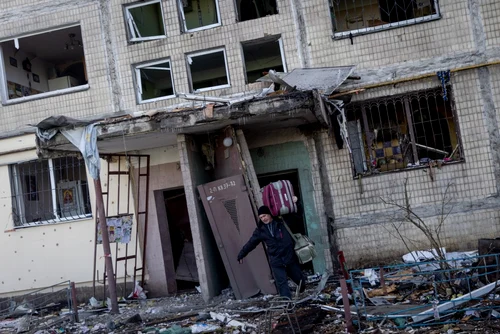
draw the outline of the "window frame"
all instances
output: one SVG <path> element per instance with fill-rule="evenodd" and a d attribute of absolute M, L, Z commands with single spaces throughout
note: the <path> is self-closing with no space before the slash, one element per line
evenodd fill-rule
<path fill-rule="evenodd" d="M 214 90 L 227 88 L 231 87 L 231 83 L 230 78 L 226 51 L 224 46 L 217 48 L 190 53 L 186 54 L 186 61 L 188 73 L 188 78 L 190 86 L 190 93 L 198 93 L 210 91 Z M 222 51 L 224 56 L 225 70 L 228 83 L 223 85 L 214 86 L 198 89 L 194 89 L 194 85 L 192 77 L 190 60 L 194 57 L 201 56 L 208 54 L 219 52 Z"/>
<path fill-rule="evenodd" d="M 54 159 L 50 158 L 51 159 L 44 159 L 41 161 L 47 161 L 48 167 L 48 174 L 50 182 L 50 195 L 52 202 L 51 210 L 55 218 L 54 219 L 23 223 L 22 219 L 26 221 L 26 217 L 21 218 L 19 226 L 16 222 L 13 218 L 13 228 L 16 229 L 57 224 L 60 223 L 72 222 L 76 221 L 87 220 L 93 217 L 92 206 L 89 207 L 90 212 L 74 216 L 62 217 L 58 212 L 58 204 L 56 178 L 54 174 Z M 20 183 L 18 167 L 20 165 L 40 161 L 36 159 L 31 159 L 33 160 L 22 161 L 15 163 L 9 165 L 9 172 L 11 195 L 13 201 L 15 201 L 19 212 L 21 210 L 18 208 L 23 207 L 22 211 L 24 212 L 25 203 L 24 194 L 22 190 L 22 186 Z M 83 163 L 83 168 L 86 174 L 87 172 L 85 163 Z M 88 180 L 87 180 L 87 189 L 90 191 Z M 11 210 L 14 211 L 14 205 Z M 39 193 L 40 189 L 36 192 Z M 89 204 L 91 202 L 89 198 Z"/>
<path fill-rule="evenodd" d="M 166 58 L 158 60 L 150 61 L 133 65 L 133 67 L 135 78 L 134 82 L 137 102 L 138 104 L 142 104 L 164 100 L 175 98 L 177 96 L 173 77 L 172 68 L 172 62 L 170 58 Z M 142 98 L 142 79 L 140 74 L 140 70 L 147 67 L 151 67 L 152 65 L 156 65 L 168 62 L 171 68 L 169 69 L 172 86 L 173 94 L 171 95 L 165 96 L 144 100 Z"/>
<path fill-rule="evenodd" d="M 438 0 L 430 0 L 433 2 L 436 9 L 436 13 L 418 18 L 409 19 L 381 25 L 377 26 L 358 29 L 354 29 L 341 32 L 335 32 L 335 24 L 332 16 L 330 22 L 331 20 L 333 35 L 332 39 L 341 39 L 350 38 L 354 36 L 359 36 L 398 28 L 403 27 L 434 21 L 441 19 L 441 13 Z M 379 5 L 378 5 L 380 10 L 380 3 Z"/>
<path fill-rule="evenodd" d="M 222 26 L 222 21 L 221 17 L 220 12 L 219 0 L 214 0 L 215 4 L 218 21 L 219 22 L 205 26 L 189 29 L 188 30 L 187 25 L 183 7 L 182 0 L 177 0 L 178 9 L 181 21 L 181 31 L 184 33 L 188 33 L 206 30 L 221 26 Z"/>
<path fill-rule="evenodd" d="M 241 54 L 243 61 L 243 67 L 245 79 L 245 83 L 248 85 L 249 84 L 253 84 L 248 81 L 248 78 L 246 65 L 245 52 L 244 48 L 245 44 L 254 41 L 263 40 L 278 42 L 279 44 L 280 54 L 284 73 L 288 73 L 283 43 L 283 39 L 281 35 L 274 35 L 276 36 L 267 37 L 256 39 L 244 41 L 240 42 Z"/>
<path fill-rule="evenodd" d="M 423 122 L 416 122 L 414 118 L 411 104 L 415 97 L 422 98 L 424 95 L 427 100 L 432 95 L 432 91 L 442 90 L 442 86 L 410 91 L 394 95 L 386 95 L 350 103 L 344 106 L 342 114 L 342 121 L 345 126 L 345 130 L 348 134 L 347 127 L 347 112 L 353 112 L 356 108 L 355 104 L 361 107 L 362 118 L 354 118 L 361 130 L 357 133 L 358 139 L 361 143 L 361 153 L 364 158 L 362 161 L 365 167 L 365 173 L 360 173 L 356 171 L 356 163 L 353 150 L 351 148 L 353 144 L 350 133 L 348 137 L 348 143 L 351 166 L 354 178 L 381 175 L 396 172 L 402 172 L 417 169 L 428 168 L 429 164 L 415 164 L 401 168 L 397 168 L 384 171 L 380 170 L 376 171 L 368 157 L 377 159 L 375 154 L 375 150 L 370 146 L 368 131 L 367 127 L 369 126 L 367 121 L 368 113 L 367 106 L 380 104 L 383 105 L 402 103 L 404 113 L 410 139 L 411 155 L 417 162 L 421 159 L 418 155 L 417 147 L 425 148 L 425 146 L 418 144 L 416 139 L 417 135 L 414 128 L 415 124 L 420 124 Z M 447 84 L 446 88 L 448 92 L 448 101 L 443 100 L 444 104 L 449 103 L 451 114 L 455 130 L 457 146 L 452 153 L 458 152 L 460 155 L 460 159 L 446 162 L 442 164 L 443 166 L 465 162 L 464 150 L 456 106 L 454 101 L 453 88 L 451 84 Z M 365 156 L 367 151 L 370 156 Z M 367 138 L 363 141 L 363 135 Z"/>
<path fill-rule="evenodd" d="M 8 94 L 7 76 L 4 59 L 3 50 L 1 44 L 5 42 L 14 41 L 15 45 L 19 46 L 19 39 L 43 34 L 65 29 L 79 26 L 81 31 L 82 23 L 72 23 L 74 24 L 63 25 L 35 32 L 27 33 L 9 37 L 8 38 L 0 39 L 0 101 L 3 106 L 7 106 L 30 101 L 47 98 L 63 95 L 71 93 L 80 92 L 88 90 L 90 87 L 89 83 L 83 85 L 51 91 L 45 92 L 39 94 L 20 97 L 13 99 L 9 99 Z M 85 47 L 83 47 L 83 52 L 85 56 Z M 87 67 L 86 60 L 86 56 L 85 59 L 85 67 Z M 83 32 L 82 34 L 82 40 L 83 38 Z"/>
<path fill-rule="evenodd" d="M 125 22 L 127 29 L 127 35 L 128 41 L 133 43 L 163 39 L 167 38 L 167 32 L 165 23 L 165 19 L 163 13 L 163 5 L 162 0 L 151 0 L 149 1 L 141 2 L 125 5 L 124 6 L 124 14 Z M 133 21 L 133 17 L 129 10 L 135 8 L 151 5 L 156 3 L 160 3 L 160 8 L 161 20 L 163 28 L 164 34 L 160 35 L 143 37 L 134 37 L 135 33 L 135 29 L 140 34 L 137 27 Z"/>

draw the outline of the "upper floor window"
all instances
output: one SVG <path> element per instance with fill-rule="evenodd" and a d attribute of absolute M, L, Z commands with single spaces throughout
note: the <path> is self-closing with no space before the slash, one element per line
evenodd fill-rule
<path fill-rule="evenodd" d="M 438 0 L 330 0 L 330 7 L 335 37 L 339 38 L 368 33 L 387 29 L 419 23 L 437 19 L 440 17 Z"/>
<path fill-rule="evenodd" d="M 148 102 L 152 102 L 173 97 L 175 96 L 170 59 L 165 60 L 162 60 L 136 65 L 135 70 L 136 84 L 138 103 Z"/>
<path fill-rule="evenodd" d="M 221 25 L 218 0 L 178 0 L 181 17 L 184 25 L 183 30 L 186 32 L 192 32 L 212 28 Z"/>
<path fill-rule="evenodd" d="M 286 72 L 286 68 L 284 56 L 283 47 L 281 36 L 270 36 L 259 39 L 241 42 L 245 67 L 246 79 L 246 83 L 251 83 L 256 82 L 256 80 L 267 74 L 270 69 L 272 69 L 278 72 Z"/>
<path fill-rule="evenodd" d="M 279 14 L 278 13 L 276 0 L 261 0 L 257 1 L 251 0 L 236 0 L 236 5 L 238 17 L 238 21 L 245 21 L 259 18 L 271 15 Z"/>
<path fill-rule="evenodd" d="M 38 33 L 25 35 L 0 42 L 0 63 L 1 69 L 0 74 L 2 103 L 17 102 L 55 95 L 61 92 L 70 92 L 87 88 L 87 77 L 84 52 L 80 25 L 70 27 Z"/>
<path fill-rule="evenodd" d="M 129 5 L 124 7 L 126 22 L 127 20 L 128 33 L 128 37 L 131 42 L 136 42 L 166 38 L 165 31 L 161 0 L 153 0 Z"/>
<path fill-rule="evenodd" d="M 463 156 L 456 117 L 455 110 L 450 100 L 452 88 L 448 88 L 448 97 L 445 101 L 442 95 L 442 88 L 437 88 L 398 96 L 382 98 L 348 104 L 345 109 L 346 121 L 346 128 L 349 139 L 355 174 L 369 174 L 428 165 L 433 164 L 439 166 L 444 164 L 463 160 Z"/>
<path fill-rule="evenodd" d="M 91 209 L 86 170 L 84 160 L 74 157 L 66 157 L 57 159 L 39 160 L 16 164 L 10 166 L 11 177 L 12 199 L 13 217 L 15 226 L 29 226 L 53 223 L 83 218 L 91 217 Z"/>
<path fill-rule="evenodd" d="M 226 53 L 224 48 L 219 48 L 188 54 L 187 56 L 188 70 L 191 88 L 191 92 L 200 92 L 230 87 L 229 74 L 227 64 Z"/>

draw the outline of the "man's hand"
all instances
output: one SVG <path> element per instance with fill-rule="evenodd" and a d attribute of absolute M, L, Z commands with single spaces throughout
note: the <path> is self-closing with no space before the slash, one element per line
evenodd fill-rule
<path fill-rule="evenodd" d="M 241 264 L 243 264 L 243 259 L 239 259 L 238 262 Z"/>

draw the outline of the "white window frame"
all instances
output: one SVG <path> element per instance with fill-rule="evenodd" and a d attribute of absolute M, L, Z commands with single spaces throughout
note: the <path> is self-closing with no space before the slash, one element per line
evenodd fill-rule
<path fill-rule="evenodd" d="M 222 25 L 220 12 L 219 7 L 219 0 L 213 0 L 215 1 L 217 17 L 218 18 L 218 22 L 213 24 L 201 27 L 190 29 L 187 28 L 186 20 L 183 8 L 182 0 L 178 0 L 178 5 L 179 11 L 183 25 L 183 32 L 187 33 L 205 30 L 220 26 Z"/>
<path fill-rule="evenodd" d="M 172 71 L 172 63 L 169 57 L 165 59 L 150 62 L 138 64 L 134 66 L 135 78 L 136 94 L 137 100 L 139 104 L 154 102 L 162 100 L 170 99 L 176 97 L 175 88 Z M 159 97 L 151 99 L 143 100 L 142 97 L 142 80 L 140 70 L 142 69 L 152 68 L 153 69 L 169 71 L 172 84 L 173 95 Z M 167 68 L 155 67 L 154 65 L 162 64 L 168 62 L 170 67 L 168 70 Z"/>
<path fill-rule="evenodd" d="M 357 36 L 371 33 L 413 25 L 437 20 L 441 18 L 441 14 L 439 5 L 438 0 L 432 0 L 436 9 L 436 14 L 428 15 L 423 17 L 405 20 L 386 24 L 378 26 L 359 29 L 350 30 L 341 32 L 334 32 L 333 39 L 340 39 L 349 38 L 353 36 Z M 336 27 L 332 27 L 333 29 Z M 333 26 L 333 19 L 332 24 Z"/>
<path fill-rule="evenodd" d="M 186 60 L 188 71 L 189 77 L 190 89 L 192 93 L 197 93 L 209 91 L 226 88 L 231 87 L 231 85 L 228 66 L 227 59 L 226 51 L 224 47 L 208 50 L 192 53 L 186 55 Z M 220 52 L 221 50 L 224 56 L 225 70 L 228 83 L 227 84 L 209 87 L 194 90 L 194 87 L 191 70 L 190 64 L 193 57 L 202 56 L 207 54 L 216 53 Z"/>
<path fill-rule="evenodd" d="M 269 41 L 278 42 L 279 46 L 282 63 L 284 73 L 287 73 L 288 71 L 286 63 L 285 55 L 284 51 L 283 40 L 281 35 L 278 36 L 280 37 L 276 36 L 276 39 L 272 39 Z M 240 43 L 241 47 L 241 53 L 243 61 L 245 80 L 246 84 L 250 84 L 248 81 L 246 65 L 246 60 L 244 54 L 244 50 L 245 42 L 249 42 L 248 41 L 244 41 Z M 267 39 L 264 36 L 263 40 Z"/>
<path fill-rule="evenodd" d="M 90 213 L 85 213 L 81 215 L 75 216 L 62 217 L 58 215 L 57 204 L 57 187 L 54 172 L 53 159 L 47 159 L 49 170 L 48 172 L 50 181 L 52 205 L 52 213 L 55 218 L 50 220 L 23 223 L 17 227 L 14 223 L 14 229 L 45 225 L 50 225 L 65 222 L 70 222 L 80 220 L 86 220 L 93 217 L 92 209 Z M 31 162 L 35 160 L 28 160 L 30 161 L 19 162 L 12 165 L 12 178 L 11 183 L 13 182 L 14 193 L 12 195 L 16 197 L 17 206 L 19 211 L 24 213 L 25 209 L 25 200 L 20 198 L 23 194 L 22 190 L 22 186 L 20 183 L 18 166 L 22 164 Z"/>
<path fill-rule="evenodd" d="M 166 38 L 166 28 L 164 20 L 163 11 L 163 5 L 161 0 L 152 0 L 150 1 L 142 2 L 130 5 L 124 6 L 124 12 L 127 28 L 129 42 L 137 42 L 155 40 L 162 39 Z M 140 33 L 134 21 L 131 12 L 130 14 L 130 9 L 151 5 L 151 4 L 160 3 L 160 10 L 161 20 L 163 27 L 164 33 L 163 35 L 149 36 L 144 37 L 140 36 Z"/>
<path fill-rule="evenodd" d="M 90 87 L 88 83 L 83 85 L 52 91 L 42 93 L 28 96 L 20 97 L 13 99 L 8 98 L 7 78 L 2 46 L 0 45 L 0 96 L 1 104 L 7 106 L 29 101 L 31 101 L 51 97 L 88 90 Z M 3 39 L 0 39 L 0 44 L 8 41 L 14 41 L 16 48 L 19 48 L 19 39 L 65 29 L 77 26 L 81 27 L 80 22 L 75 24 L 72 24 L 49 29 L 38 32 L 28 33 Z"/>

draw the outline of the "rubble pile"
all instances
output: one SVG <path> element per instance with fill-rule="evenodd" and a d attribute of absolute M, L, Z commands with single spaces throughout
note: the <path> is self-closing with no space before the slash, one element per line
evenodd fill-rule
<path fill-rule="evenodd" d="M 208 304 L 204 302 L 199 291 L 195 290 L 174 296 L 157 299 L 147 299 L 145 294 L 130 295 L 131 299 L 119 299 L 119 314 L 113 315 L 108 307 L 110 300 L 102 301 L 92 298 L 87 303 L 78 305 L 77 321 L 74 313 L 64 304 L 50 304 L 38 309 L 26 302 L 13 306 L 9 315 L 0 319 L 0 333 L 30 333 L 43 334 L 66 333 L 152 333 L 175 334 L 202 333 L 292 333 L 300 328 L 301 333 L 344 333 L 349 329 L 361 333 L 443 333 L 450 334 L 475 332 L 480 333 L 500 333 L 500 265 L 496 254 L 478 256 L 477 252 L 459 253 L 447 253 L 443 248 L 444 259 L 437 258 L 437 251 L 412 252 L 404 256 L 402 264 L 350 271 L 346 285 L 341 284 L 343 277 L 326 274 L 309 275 L 306 292 L 300 294 L 296 293 L 292 301 L 269 295 L 262 295 L 244 300 L 236 300 L 230 288 L 225 290 Z M 341 286 L 348 286 L 342 291 Z"/>

